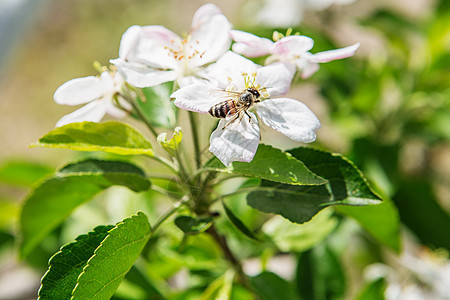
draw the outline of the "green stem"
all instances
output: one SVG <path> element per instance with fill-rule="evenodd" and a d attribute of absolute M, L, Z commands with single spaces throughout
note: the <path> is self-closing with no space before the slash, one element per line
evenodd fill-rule
<path fill-rule="evenodd" d="M 193 139 L 195 155 L 196 167 L 198 170 L 201 166 L 201 161 L 199 135 L 197 124 L 198 123 L 198 119 L 197 115 L 193 112 L 188 111 L 189 117 L 189 119 L 191 127 Z"/>
<path fill-rule="evenodd" d="M 154 129 L 152 124 L 148 121 L 141 111 L 139 106 L 133 101 L 128 101 L 131 105 L 133 108 L 133 109 L 139 117 L 141 121 L 143 121 L 146 125 L 155 138 L 156 139 L 158 135 L 158 134 L 155 129 Z"/>
<path fill-rule="evenodd" d="M 160 217 L 152 227 L 152 234 L 154 234 L 160 226 L 172 216 L 182 205 L 186 201 L 185 197 L 178 202 L 174 204 L 174 207 L 169 210 L 164 214 Z"/>
<path fill-rule="evenodd" d="M 156 156 L 146 156 L 164 165 L 174 172 L 176 174 L 178 174 L 180 172 L 178 168 L 172 163 L 170 161 L 163 157 L 158 156 L 154 155 Z"/>

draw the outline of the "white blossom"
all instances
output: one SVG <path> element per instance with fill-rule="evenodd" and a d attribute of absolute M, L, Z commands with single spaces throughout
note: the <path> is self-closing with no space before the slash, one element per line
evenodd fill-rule
<path fill-rule="evenodd" d="M 245 32 L 231 29 L 230 34 L 235 42 L 232 47 L 233 51 L 248 57 L 256 57 L 270 55 L 267 59 L 268 64 L 275 61 L 280 61 L 298 69 L 301 73 L 302 78 L 305 79 L 314 74 L 319 68 L 319 63 L 324 63 L 353 56 L 359 47 L 359 43 L 346 47 L 317 53 L 313 54 L 308 51 L 313 48 L 314 42 L 310 37 L 299 35 L 286 36 L 274 42 L 266 38 L 261 38 L 255 35 Z"/>
<path fill-rule="evenodd" d="M 212 4 L 206 4 L 199 8 L 194 15 L 190 31 L 184 39 L 163 26 L 131 26 L 124 34 L 120 43 L 119 58 L 111 61 L 119 70 L 126 81 L 137 87 L 146 87 L 158 85 L 164 82 L 176 80 L 181 87 L 202 80 L 203 66 L 215 61 L 230 48 L 231 42 L 228 32 L 231 28 L 231 25 L 218 7 Z"/>
<path fill-rule="evenodd" d="M 171 95 L 175 100 L 175 105 L 183 109 L 207 114 L 211 107 L 225 100 L 234 99 L 249 88 L 254 88 L 260 93 L 261 97 L 251 108 L 265 124 L 282 133 L 292 139 L 299 142 L 313 142 L 316 137 L 315 131 L 320 127 L 320 122 L 307 106 L 296 100 L 288 98 L 273 98 L 276 96 L 283 95 L 288 92 L 294 74 L 282 63 L 276 63 L 262 67 L 239 55 L 230 51 L 209 68 L 208 73 L 215 85 L 200 83 L 187 86 L 178 90 Z M 220 121 L 217 128 L 210 137 L 210 150 L 223 164 L 228 165 L 234 161 L 250 162 L 255 155 L 260 139 L 260 132 L 256 115 L 251 112 L 240 114 L 240 118 L 235 120 L 236 116 L 228 116 Z"/>
<path fill-rule="evenodd" d="M 74 105 L 86 104 L 85 106 L 61 118 L 56 125 L 57 127 L 65 125 L 70 123 L 86 121 L 98 122 L 107 114 L 117 118 L 125 117 L 126 112 L 115 106 L 113 96 L 119 92 L 123 84 L 123 79 L 117 72 L 103 71 L 99 77 L 91 76 L 80 78 L 70 80 L 59 87 L 54 94 L 54 99 L 57 104 L 76 106 Z M 122 100 L 120 103 L 123 108 L 130 109 L 129 104 Z"/>

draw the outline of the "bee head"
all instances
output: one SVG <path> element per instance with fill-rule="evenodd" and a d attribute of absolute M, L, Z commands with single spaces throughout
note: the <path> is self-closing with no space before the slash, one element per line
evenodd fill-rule
<path fill-rule="evenodd" d="M 248 88 L 247 89 L 248 93 L 249 91 L 257 100 L 260 96 L 260 94 L 258 90 L 254 87 L 250 87 Z"/>

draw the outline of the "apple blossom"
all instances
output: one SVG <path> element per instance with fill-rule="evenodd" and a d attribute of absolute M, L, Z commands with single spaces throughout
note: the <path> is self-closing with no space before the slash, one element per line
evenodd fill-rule
<path fill-rule="evenodd" d="M 181 88 L 171 95 L 175 100 L 175 105 L 180 108 L 201 113 L 208 113 L 211 107 L 225 100 L 231 99 L 251 87 L 256 89 L 262 96 L 249 108 L 254 108 L 258 116 L 264 123 L 292 139 L 299 142 L 313 142 L 316 137 L 315 132 L 320 126 L 320 122 L 307 106 L 296 100 L 288 98 L 272 98 L 287 93 L 293 78 L 293 73 L 282 63 L 276 63 L 262 67 L 243 57 L 233 52 L 229 51 L 214 64 L 210 66 L 208 74 L 213 80 L 214 84 L 198 83 Z M 255 155 L 260 139 L 260 133 L 257 119 L 254 113 L 245 111 L 249 114 L 242 113 L 236 121 L 235 116 L 229 116 L 225 119 L 221 119 L 217 128 L 210 137 L 210 150 L 225 166 L 234 161 L 250 162 Z"/>
<path fill-rule="evenodd" d="M 305 79 L 314 74 L 319 68 L 319 63 L 323 63 L 352 56 L 359 47 L 359 43 L 343 48 L 321 52 L 313 54 L 308 51 L 312 49 L 314 43 L 313 39 L 302 35 L 295 35 L 283 37 L 275 42 L 265 38 L 261 38 L 255 35 L 246 32 L 235 30 L 231 30 L 230 35 L 235 42 L 232 47 L 233 51 L 248 57 L 257 57 L 266 55 L 270 55 L 267 59 L 268 63 L 276 61 L 281 61 L 296 67 L 301 73 L 302 78 Z"/>
<path fill-rule="evenodd" d="M 193 18 L 191 30 L 184 39 L 163 26 L 131 26 L 124 34 L 120 43 L 119 58 L 111 61 L 119 70 L 126 81 L 137 87 L 146 87 L 158 85 L 164 82 L 176 80 L 179 85 L 183 86 L 201 80 L 204 65 L 214 62 L 230 48 L 231 42 L 228 32 L 232 26 L 220 11 L 218 7 L 212 4 L 206 4 L 198 9 Z"/>
<path fill-rule="evenodd" d="M 54 99 L 56 103 L 64 105 L 75 105 L 86 104 L 85 106 L 61 118 L 56 125 L 57 127 L 65 125 L 70 123 L 86 121 L 98 122 L 107 114 L 117 118 L 125 117 L 126 112 L 119 108 L 114 103 L 114 96 L 119 93 L 124 82 L 122 77 L 116 71 L 103 71 L 100 76 L 91 76 L 80 78 L 70 80 L 59 87 L 54 94 Z M 119 100 L 121 107 L 129 110 L 130 106 L 127 102 Z"/>

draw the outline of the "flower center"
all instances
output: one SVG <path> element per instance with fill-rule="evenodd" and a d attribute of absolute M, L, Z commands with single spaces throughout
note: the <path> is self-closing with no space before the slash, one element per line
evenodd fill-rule
<path fill-rule="evenodd" d="M 207 50 L 201 51 L 196 48 L 200 44 L 198 40 L 192 41 L 189 34 L 185 39 L 181 40 L 170 40 L 171 45 L 163 47 L 168 51 L 168 55 L 179 61 L 183 60 L 190 60 L 196 58 L 202 58 L 206 51 Z"/>
<path fill-rule="evenodd" d="M 258 93 L 259 93 L 261 97 L 266 99 L 270 97 L 270 95 L 267 91 L 267 88 L 263 86 L 256 82 L 257 71 L 256 71 L 249 75 L 248 73 L 244 72 L 241 73 L 244 79 L 244 88 L 239 92 L 245 92 L 245 91 L 250 89 L 254 90 Z M 228 79 L 229 84 L 227 88 L 225 89 L 228 91 L 236 91 L 235 87 L 232 82 L 232 80 L 229 76 L 227 79 Z"/>

